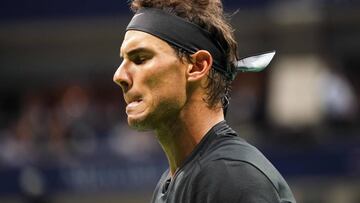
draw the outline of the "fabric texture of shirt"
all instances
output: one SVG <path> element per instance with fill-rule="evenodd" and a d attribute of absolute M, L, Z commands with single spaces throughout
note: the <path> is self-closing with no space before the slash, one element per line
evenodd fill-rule
<path fill-rule="evenodd" d="M 153 195 L 152 203 L 294 203 L 296 202 L 290 189 L 286 182 L 277 170 L 265 157 L 261 152 L 241 138 L 227 125 L 224 120 L 214 126 L 204 137 L 184 162 L 183 166 L 177 169 L 173 177 L 170 176 L 169 169 L 165 171 L 157 185 Z"/>

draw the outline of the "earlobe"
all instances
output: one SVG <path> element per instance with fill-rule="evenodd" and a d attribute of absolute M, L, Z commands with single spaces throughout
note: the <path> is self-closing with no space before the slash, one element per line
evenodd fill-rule
<path fill-rule="evenodd" d="M 213 60 L 211 55 L 208 51 L 202 50 L 200 50 L 195 53 L 191 55 L 192 60 L 192 64 L 189 64 L 187 73 L 188 75 L 188 80 L 191 81 L 197 81 L 203 79 L 201 78 L 205 78 L 209 71 L 212 65 L 212 60 Z"/>

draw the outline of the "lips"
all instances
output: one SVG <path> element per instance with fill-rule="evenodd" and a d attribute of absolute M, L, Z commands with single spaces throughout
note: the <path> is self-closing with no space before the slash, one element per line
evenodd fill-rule
<path fill-rule="evenodd" d="M 126 107 L 126 111 L 127 115 L 133 114 L 140 113 L 144 110 L 143 106 L 144 103 L 142 99 L 133 99 L 135 100 L 130 100 L 132 101 L 128 103 Z"/>
<path fill-rule="evenodd" d="M 142 101 L 141 99 L 137 99 L 139 100 L 135 100 L 129 103 L 128 103 L 127 107 L 132 108 L 130 107 L 134 107 L 140 104 Z"/>

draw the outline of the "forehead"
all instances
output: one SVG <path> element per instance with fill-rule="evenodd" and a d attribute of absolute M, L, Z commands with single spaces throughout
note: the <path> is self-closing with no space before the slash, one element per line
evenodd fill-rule
<path fill-rule="evenodd" d="M 171 47 L 163 40 L 150 34 L 140 31 L 130 30 L 125 33 L 124 39 L 122 43 L 121 48 L 120 50 L 121 54 L 125 54 L 130 51 L 134 49 L 143 48 L 152 49 L 158 51 L 171 51 Z"/>

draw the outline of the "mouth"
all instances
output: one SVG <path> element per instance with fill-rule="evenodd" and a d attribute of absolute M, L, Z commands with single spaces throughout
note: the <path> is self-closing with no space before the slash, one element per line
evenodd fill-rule
<path fill-rule="evenodd" d="M 143 108 L 141 108 L 142 104 L 143 104 L 143 100 L 140 98 L 132 100 L 127 104 L 126 108 L 126 112 L 128 115 L 132 114 L 136 114 L 141 112 Z"/>
<path fill-rule="evenodd" d="M 134 99 L 136 100 L 131 100 L 133 101 L 128 102 L 127 106 L 135 106 L 142 102 L 142 99 Z"/>

